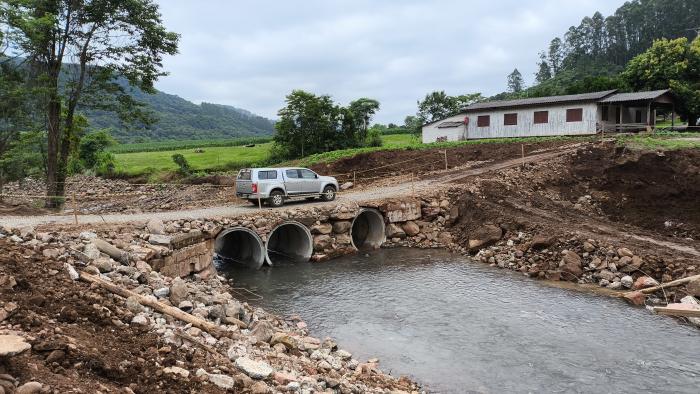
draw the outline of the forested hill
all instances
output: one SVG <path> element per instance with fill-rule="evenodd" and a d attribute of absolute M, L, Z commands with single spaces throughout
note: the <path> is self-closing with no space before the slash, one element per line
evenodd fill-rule
<path fill-rule="evenodd" d="M 605 79 L 620 72 L 632 58 L 647 50 L 655 40 L 663 38 L 671 39 L 686 37 L 690 40 L 696 37 L 700 22 L 700 0 L 634 0 L 626 2 L 611 15 L 606 17 L 599 12 L 583 18 L 578 26 L 571 26 L 563 36 L 554 38 L 548 47 L 541 52 L 536 77 L 537 86 L 530 89 L 529 95 L 542 95 L 579 93 L 581 81 L 587 77 L 591 89 L 604 90 L 615 86 L 604 86 L 610 82 Z"/>
<path fill-rule="evenodd" d="M 156 94 L 150 95 L 137 90 L 131 90 L 131 95 L 137 100 L 146 104 L 158 121 L 148 128 L 132 126 L 127 127 L 120 123 L 118 116 L 111 112 L 93 111 L 81 111 L 87 115 L 91 128 L 109 128 L 112 135 L 120 142 L 140 142 L 154 140 L 173 140 L 216 139 L 257 136 L 268 136 L 273 134 L 273 122 L 266 118 L 253 114 L 246 110 L 224 105 L 205 103 L 198 105 L 177 96 L 158 91 Z"/>

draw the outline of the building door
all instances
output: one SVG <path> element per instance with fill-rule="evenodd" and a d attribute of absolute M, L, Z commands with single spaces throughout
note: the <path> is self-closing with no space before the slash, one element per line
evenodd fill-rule
<path fill-rule="evenodd" d="M 616 124 L 620 124 L 622 123 L 621 114 L 621 108 L 622 107 L 618 106 L 616 108 L 615 122 Z"/>
<path fill-rule="evenodd" d="M 642 123 L 642 111 L 640 110 L 636 110 L 635 113 L 635 123 Z"/>

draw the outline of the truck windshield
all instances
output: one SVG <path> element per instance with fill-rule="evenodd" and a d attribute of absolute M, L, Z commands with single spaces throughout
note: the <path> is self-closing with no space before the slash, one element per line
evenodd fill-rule
<path fill-rule="evenodd" d="M 237 180 L 251 180 L 251 171 L 249 170 L 241 170 L 238 174 Z"/>

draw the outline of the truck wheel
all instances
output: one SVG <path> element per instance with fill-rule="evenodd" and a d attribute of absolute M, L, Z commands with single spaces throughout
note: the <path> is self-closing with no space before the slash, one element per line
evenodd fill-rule
<path fill-rule="evenodd" d="M 281 191 L 278 190 L 272 191 L 268 200 L 269 205 L 273 207 L 279 207 L 283 205 L 284 203 L 284 195 Z"/>
<path fill-rule="evenodd" d="M 332 201 L 335 199 L 336 195 L 336 191 L 334 187 L 332 186 L 326 186 L 323 190 L 322 196 L 321 197 L 323 201 Z"/>

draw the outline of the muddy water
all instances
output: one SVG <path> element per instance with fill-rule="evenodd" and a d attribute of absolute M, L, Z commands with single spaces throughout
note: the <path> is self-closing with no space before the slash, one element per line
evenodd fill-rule
<path fill-rule="evenodd" d="M 473 392 L 484 393 L 520 392 L 595 393 L 647 392 L 662 393 L 700 393 L 700 331 L 607 297 L 550 287 L 511 272 L 490 268 L 441 251 L 393 249 L 374 252 L 370 257 L 352 256 L 320 264 L 283 265 L 259 271 L 231 269 L 225 272 L 242 286 L 253 289 L 265 298 L 261 301 L 249 301 L 281 315 L 301 314 L 314 336 L 333 336 L 361 362 L 372 356 L 380 358 L 382 368 L 396 375 L 408 374 L 434 392 L 455 393 Z"/>

